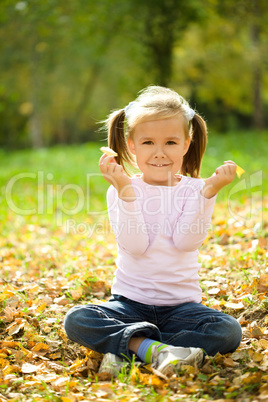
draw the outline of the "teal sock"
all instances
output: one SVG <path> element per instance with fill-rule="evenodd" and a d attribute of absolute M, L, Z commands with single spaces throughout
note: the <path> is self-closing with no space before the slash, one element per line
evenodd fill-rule
<path fill-rule="evenodd" d="M 153 362 L 152 353 L 152 348 L 153 346 L 157 346 L 157 350 L 159 351 L 168 346 L 167 344 L 163 344 L 163 343 L 146 338 L 144 341 L 142 341 L 139 347 L 137 352 L 137 356 L 143 361 L 146 363 L 151 363 Z"/>

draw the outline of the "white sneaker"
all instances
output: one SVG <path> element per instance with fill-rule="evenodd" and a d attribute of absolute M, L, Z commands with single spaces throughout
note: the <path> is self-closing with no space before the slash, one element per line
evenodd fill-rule
<path fill-rule="evenodd" d="M 102 373 L 103 372 L 108 373 L 114 376 L 117 376 L 122 368 L 123 367 L 127 365 L 128 363 L 118 356 L 114 354 L 110 353 L 108 353 L 104 355 L 104 356 L 98 372 L 98 373 Z"/>
<path fill-rule="evenodd" d="M 157 350 L 157 346 L 152 346 L 152 354 L 153 362 L 152 367 L 156 369 L 162 373 L 169 376 L 173 374 L 183 365 L 189 365 L 194 366 L 196 363 L 198 367 L 202 367 L 203 357 L 203 353 L 202 349 L 198 348 L 188 347 L 190 348 L 168 346 L 159 351 Z"/>

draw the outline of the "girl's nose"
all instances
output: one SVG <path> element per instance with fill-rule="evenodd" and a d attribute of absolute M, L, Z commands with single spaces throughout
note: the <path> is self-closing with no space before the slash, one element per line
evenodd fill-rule
<path fill-rule="evenodd" d="M 163 158 L 165 157 L 164 150 L 163 152 L 162 147 L 161 149 L 160 147 L 156 149 L 154 155 L 155 158 L 159 158 L 163 157 Z"/>

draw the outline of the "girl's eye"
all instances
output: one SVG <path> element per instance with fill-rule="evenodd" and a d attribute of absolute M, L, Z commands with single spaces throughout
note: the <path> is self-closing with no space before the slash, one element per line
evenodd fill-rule
<path fill-rule="evenodd" d="M 174 141 L 168 141 L 167 144 L 172 145 L 177 143 Z"/>
<path fill-rule="evenodd" d="M 152 144 L 152 141 L 146 141 L 144 142 L 142 143 L 144 144 Z"/>

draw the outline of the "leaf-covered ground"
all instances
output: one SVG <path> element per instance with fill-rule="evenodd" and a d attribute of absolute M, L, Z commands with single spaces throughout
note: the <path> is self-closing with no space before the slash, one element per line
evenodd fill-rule
<path fill-rule="evenodd" d="M 112 379 L 107 375 L 96 375 L 103 356 L 67 340 L 63 327 L 63 320 L 67 311 L 76 304 L 98 303 L 109 298 L 111 281 L 115 269 L 116 245 L 107 220 L 94 221 L 87 216 L 81 225 L 77 225 L 75 230 L 66 230 L 66 225 L 55 227 L 39 223 L 38 219 L 25 218 L 10 213 L 3 227 L 0 239 L 0 268 L 1 274 L 0 307 L 0 401 L 60 401 L 65 402 L 84 401 L 204 401 L 208 400 L 247 401 L 268 401 L 268 319 L 267 216 L 268 198 L 256 203 L 245 202 L 230 213 L 224 203 L 217 206 L 214 212 L 212 230 L 200 251 L 201 273 L 204 304 L 231 314 L 238 319 L 243 329 L 243 339 L 240 347 L 235 353 L 222 356 L 207 357 L 202 370 L 185 365 L 176 377 L 168 378 L 151 371 L 149 367 L 139 367 L 132 365 L 132 370 L 121 373 L 118 378 Z"/>

